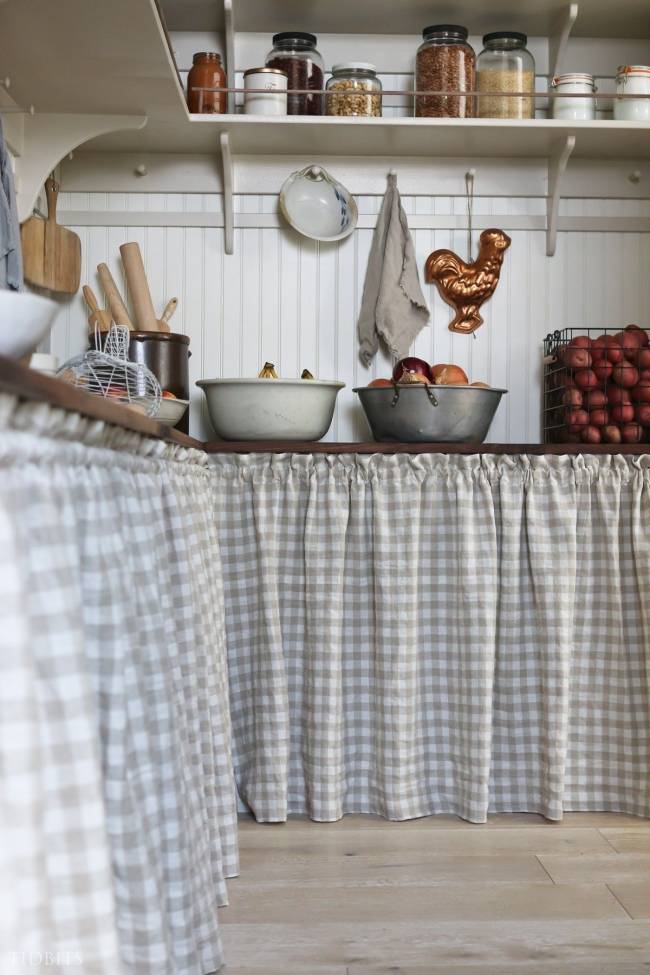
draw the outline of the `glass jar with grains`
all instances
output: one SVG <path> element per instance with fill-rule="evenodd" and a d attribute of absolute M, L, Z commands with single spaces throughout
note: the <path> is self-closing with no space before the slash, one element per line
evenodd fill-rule
<path fill-rule="evenodd" d="M 478 110 L 477 115 L 482 118 L 500 118 L 523 119 L 535 118 L 535 103 L 533 97 L 517 97 L 516 93 L 535 93 L 535 64 L 533 56 L 526 48 L 527 40 L 526 34 L 513 31 L 497 31 L 483 36 L 484 48 L 478 56 L 477 69 Z"/>
<path fill-rule="evenodd" d="M 420 92 L 436 92 L 444 94 L 419 95 L 415 99 L 415 114 L 419 117 L 471 117 L 473 113 L 472 97 L 462 93 L 473 91 L 475 78 L 475 52 L 467 42 L 468 32 L 465 27 L 454 25 L 435 25 L 423 29 L 423 42 L 417 51 L 415 79 L 416 90 Z"/>
<path fill-rule="evenodd" d="M 188 108 L 191 113 L 214 114 L 222 114 L 226 112 L 226 92 L 207 91 L 198 89 L 225 88 L 227 84 L 225 71 L 219 54 L 215 52 L 198 52 L 193 55 L 193 65 L 188 74 L 187 83 L 187 96 Z"/>
<path fill-rule="evenodd" d="M 266 58 L 265 65 L 287 72 L 289 93 L 287 107 L 287 115 L 323 115 L 322 94 L 310 94 L 309 89 L 318 92 L 323 90 L 324 80 L 324 62 L 316 47 L 317 37 L 311 33 L 291 31 L 279 33 L 273 36 L 273 48 Z M 306 94 L 291 94 L 292 90 L 307 90 Z"/>
<path fill-rule="evenodd" d="M 363 62 L 348 62 L 332 66 L 332 77 L 327 81 L 326 114 L 330 116 L 359 116 L 379 117 L 382 113 L 381 91 L 382 85 L 376 74 L 376 66 Z"/>

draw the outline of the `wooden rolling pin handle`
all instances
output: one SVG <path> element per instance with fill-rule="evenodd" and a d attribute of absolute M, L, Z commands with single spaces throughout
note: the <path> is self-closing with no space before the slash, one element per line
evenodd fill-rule
<path fill-rule="evenodd" d="M 139 246 L 136 242 L 130 242 L 119 246 L 125 270 L 136 322 L 139 329 L 157 331 L 159 330 L 157 318 L 154 309 Z"/>
<path fill-rule="evenodd" d="M 125 326 L 130 329 L 134 328 L 125 305 L 109 269 L 105 263 L 100 263 L 97 268 L 99 277 L 106 296 L 113 319 L 117 325 Z"/>
<path fill-rule="evenodd" d="M 169 300 L 161 316 L 161 321 L 167 323 L 171 318 L 175 312 L 178 304 L 178 298 L 175 297 Z"/>
<path fill-rule="evenodd" d="M 97 299 L 92 289 L 88 286 L 84 284 L 82 291 L 85 300 L 92 313 L 97 314 L 100 310 Z"/>

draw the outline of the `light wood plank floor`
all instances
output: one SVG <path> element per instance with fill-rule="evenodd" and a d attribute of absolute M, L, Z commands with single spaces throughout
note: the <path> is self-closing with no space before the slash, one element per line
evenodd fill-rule
<path fill-rule="evenodd" d="M 516 814 L 493 816 L 487 825 L 473 825 L 445 815 L 403 823 L 389 823 L 376 817 L 348 816 L 334 824 L 317 824 L 295 816 L 286 824 L 261 825 L 244 816 L 240 821 L 241 876 L 229 882 L 230 905 L 219 913 L 227 963 L 224 975 L 578 975 L 650 975 L 650 821 L 614 814 L 567 814 L 561 824 L 550 824 L 540 816 Z"/>

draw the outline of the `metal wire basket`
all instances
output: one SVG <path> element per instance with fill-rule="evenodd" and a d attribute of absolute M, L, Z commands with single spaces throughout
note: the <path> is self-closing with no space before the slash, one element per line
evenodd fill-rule
<path fill-rule="evenodd" d="M 584 336 L 592 342 L 602 337 L 625 334 L 629 329 L 613 328 L 585 328 L 569 327 L 549 333 L 544 340 L 542 422 L 544 443 L 630 443 L 650 441 L 650 366 L 645 365 L 650 359 L 650 346 L 620 350 L 614 357 L 617 361 L 611 363 L 602 348 L 596 357 L 593 347 L 585 346 L 584 365 L 572 365 L 566 354 L 575 339 Z M 650 338 L 650 329 L 641 327 L 640 331 Z M 583 386 L 584 382 L 592 382 L 592 386 Z M 580 372 L 596 374 L 583 376 Z M 594 426 L 600 433 L 594 433 Z"/>
<path fill-rule="evenodd" d="M 71 358 L 57 371 L 57 376 L 67 382 L 86 391 L 137 409 L 150 416 L 157 416 L 161 400 L 161 387 L 155 375 L 146 365 L 129 361 L 129 328 L 113 325 L 110 329 L 102 346 L 99 328 L 95 328 L 95 348 L 81 355 Z"/>

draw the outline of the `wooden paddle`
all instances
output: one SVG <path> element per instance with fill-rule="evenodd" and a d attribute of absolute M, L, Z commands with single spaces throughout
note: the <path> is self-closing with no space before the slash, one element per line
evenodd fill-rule
<path fill-rule="evenodd" d="M 74 233 L 56 223 L 56 211 L 59 186 L 51 176 L 45 183 L 48 208 L 47 220 L 34 216 L 24 222 L 21 228 L 21 238 L 25 281 L 33 285 L 56 292 L 73 294 L 79 290 L 81 267 L 81 245 L 79 237 Z"/>

